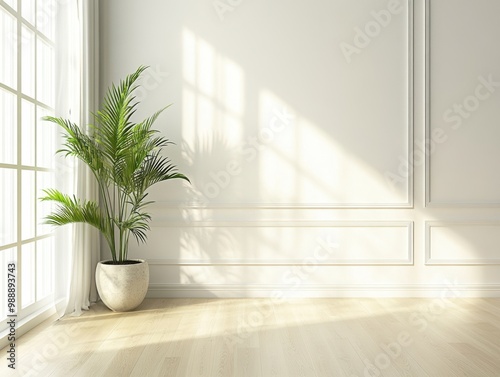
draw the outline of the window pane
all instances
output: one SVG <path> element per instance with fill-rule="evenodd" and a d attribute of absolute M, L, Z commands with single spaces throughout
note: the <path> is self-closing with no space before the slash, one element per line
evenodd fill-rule
<path fill-rule="evenodd" d="M 17 102 L 15 95 L 7 91 L 0 88 L 0 135 L 1 133 L 0 142 L 0 163 L 17 164 Z"/>
<path fill-rule="evenodd" d="M 54 52 L 53 47 L 49 45 L 42 39 L 38 37 L 37 42 L 37 99 L 43 103 L 51 107 L 54 107 L 55 94 L 54 87 Z"/>
<path fill-rule="evenodd" d="M 22 244 L 21 253 L 21 281 L 22 285 L 21 290 L 21 307 L 24 308 L 35 302 L 35 261 L 36 263 L 35 254 L 35 242 L 23 245 Z"/>
<path fill-rule="evenodd" d="M 17 88 L 17 28 L 16 19 L 9 14 L 4 8 L 0 7 L 0 53 L 1 58 L 0 71 L 0 82 L 1 82 L 15 89 Z"/>
<path fill-rule="evenodd" d="M 7 290 L 7 283 L 6 279 L 1 279 L 0 284 L 0 321 L 3 322 L 7 316 L 7 305 L 8 301 Z M 0 251 L 0 268 L 5 272 L 7 268 L 7 264 L 13 261 L 16 262 L 17 258 L 16 248 L 12 248 L 6 250 Z M 15 275 L 20 276 L 17 270 Z M 5 277 L 6 275 L 1 274 Z"/>
<path fill-rule="evenodd" d="M 21 202 L 22 212 L 21 219 L 22 223 L 21 226 L 22 240 L 24 240 L 35 237 L 35 202 L 36 198 L 35 191 L 35 171 L 22 171 L 21 184 L 22 189 L 21 196 L 22 200 Z"/>
<path fill-rule="evenodd" d="M 37 242 L 37 274 L 36 272 L 37 280 L 37 295 L 36 299 L 40 300 L 53 293 L 53 283 L 54 275 L 53 266 L 54 240 L 52 237 L 41 240 Z"/>
<path fill-rule="evenodd" d="M 56 1 L 52 0 L 38 0 L 38 8 L 36 13 L 37 23 L 37 28 L 46 36 L 51 40 L 54 41 L 55 29 Z"/>
<path fill-rule="evenodd" d="M 33 25 L 35 24 L 35 0 L 22 0 L 22 17 L 26 20 Z"/>
<path fill-rule="evenodd" d="M 37 141 L 37 167 L 54 168 L 55 163 L 54 158 L 57 149 L 56 145 L 57 131 L 58 133 L 57 125 L 51 122 L 45 121 L 42 119 L 44 116 L 53 115 L 52 113 L 43 108 L 38 107 L 37 114 L 38 121 L 36 143 Z"/>
<path fill-rule="evenodd" d="M 37 172 L 37 193 L 36 197 L 37 209 L 37 236 L 46 235 L 53 231 L 53 226 L 45 224 L 43 224 L 45 217 L 52 212 L 55 207 L 53 202 L 47 201 L 43 202 L 37 199 L 45 195 L 43 189 L 54 188 L 54 173 L 48 172 Z"/>
<path fill-rule="evenodd" d="M 27 95 L 34 98 L 35 94 L 35 33 L 28 28 L 23 26 L 22 28 L 21 49 L 21 68 L 21 72 L 22 92 Z"/>
<path fill-rule="evenodd" d="M 17 241 L 17 171 L 13 169 L 0 168 L 0 246 L 8 245 Z"/>
<path fill-rule="evenodd" d="M 4 0 L 6 4 L 7 3 L 10 6 L 15 10 L 17 10 L 17 0 Z"/>
<path fill-rule="evenodd" d="M 35 166 L 35 105 L 29 101 L 23 100 L 21 104 L 22 115 L 22 165 L 29 166 Z"/>

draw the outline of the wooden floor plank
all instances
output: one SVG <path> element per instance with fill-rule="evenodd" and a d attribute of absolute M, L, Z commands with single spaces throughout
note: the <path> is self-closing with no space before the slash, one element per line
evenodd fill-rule
<path fill-rule="evenodd" d="M 285 360 L 285 355 L 283 349 L 281 346 L 281 339 L 279 335 L 279 330 L 274 307 L 275 303 L 273 300 L 268 299 L 264 299 L 261 304 L 262 312 L 262 325 L 259 331 L 259 338 L 261 361 L 262 375 L 268 377 L 288 377 L 290 374 L 289 367 Z"/>

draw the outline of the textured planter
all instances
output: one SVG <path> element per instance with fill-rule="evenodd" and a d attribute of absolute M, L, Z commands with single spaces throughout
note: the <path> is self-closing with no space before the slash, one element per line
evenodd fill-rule
<path fill-rule="evenodd" d="M 149 283 L 149 267 L 147 262 L 143 260 L 132 260 L 128 262 L 136 262 L 129 264 L 121 264 L 119 265 L 107 264 L 112 261 L 103 261 L 99 262 L 96 268 L 96 283 L 98 292 L 101 299 L 108 308 L 116 312 L 124 312 L 132 310 L 139 306 L 145 298 Z"/>

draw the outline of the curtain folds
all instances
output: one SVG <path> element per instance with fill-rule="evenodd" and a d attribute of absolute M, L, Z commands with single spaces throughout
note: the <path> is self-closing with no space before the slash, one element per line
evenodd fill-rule
<path fill-rule="evenodd" d="M 99 98 L 98 71 L 99 64 L 98 59 L 98 18 L 99 0 L 77 0 L 69 2 L 69 15 L 77 23 L 68 25 L 74 30 L 73 40 L 70 44 L 74 57 L 71 61 L 72 72 L 74 87 L 69 90 L 76 95 L 71 108 L 72 119 L 83 128 L 93 123 L 92 114 L 97 111 Z M 100 258 L 100 250 L 99 233 L 92 227 L 82 224 L 74 224 L 68 282 L 69 288 L 64 314 L 77 316 L 81 314 L 83 310 L 88 310 L 91 303 L 97 301 L 97 293 L 95 285 L 95 267 Z M 97 201 L 99 197 L 97 185 L 92 174 L 85 164 L 78 160 L 75 165 L 73 185 L 76 196 L 81 199 Z"/>

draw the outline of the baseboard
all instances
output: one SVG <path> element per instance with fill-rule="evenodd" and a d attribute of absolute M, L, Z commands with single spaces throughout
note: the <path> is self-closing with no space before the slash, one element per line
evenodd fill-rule
<path fill-rule="evenodd" d="M 325 297 L 438 297 L 445 295 L 449 297 L 500 297 L 500 284 L 454 284 L 450 282 L 439 285 L 301 285 L 297 286 L 279 285 L 214 285 L 192 284 L 151 284 L 148 291 L 147 298 L 216 298 L 286 297 L 290 298 Z"/>

